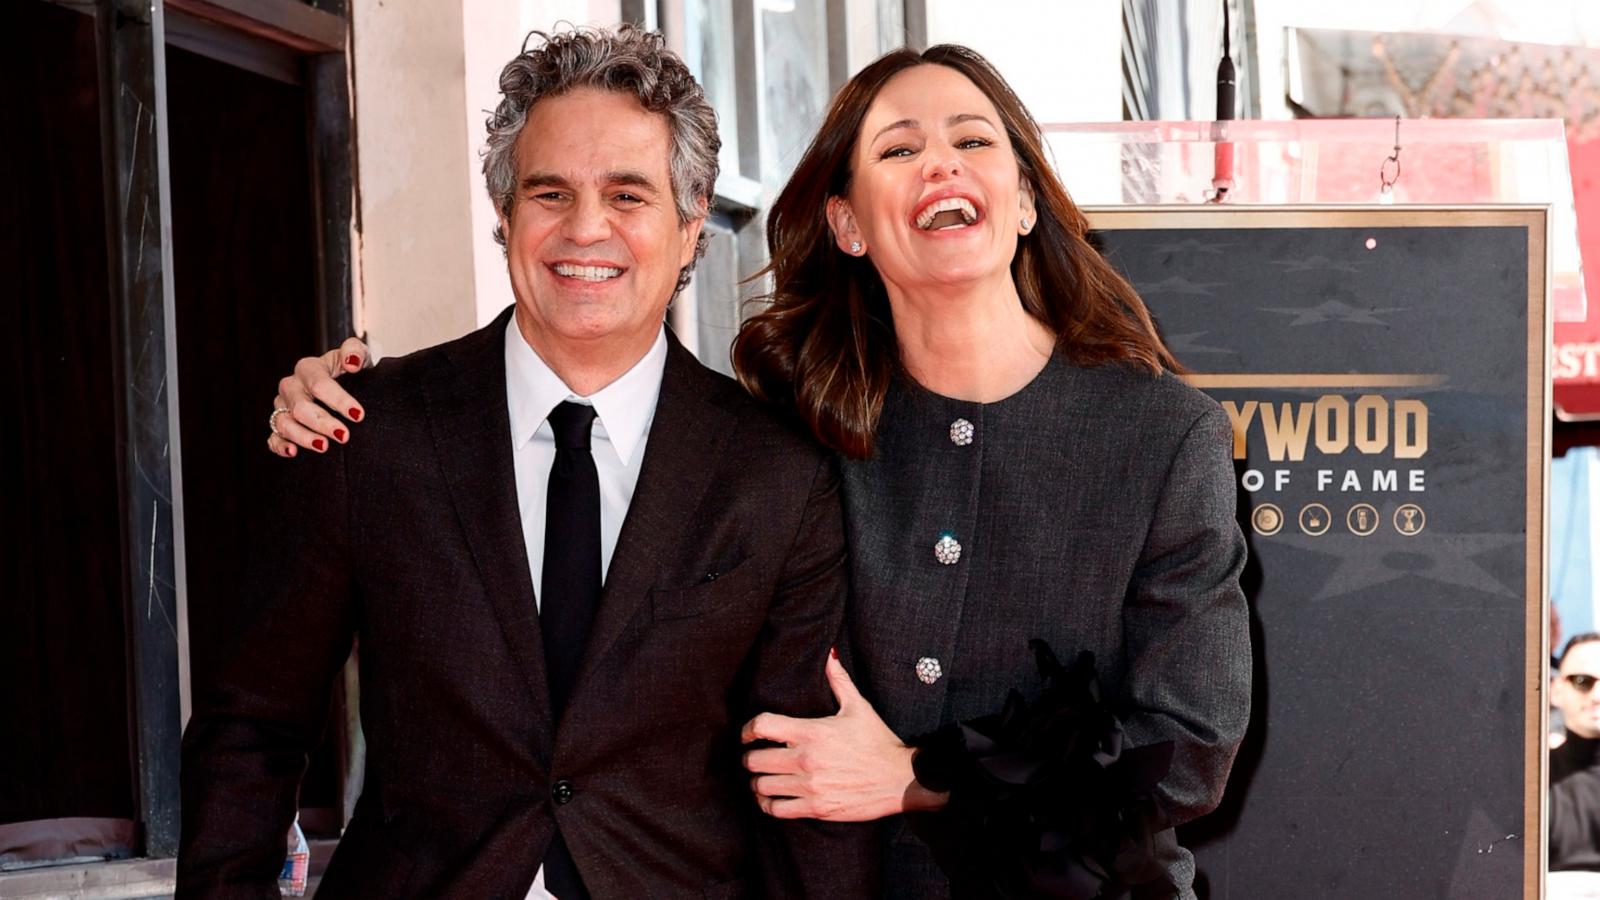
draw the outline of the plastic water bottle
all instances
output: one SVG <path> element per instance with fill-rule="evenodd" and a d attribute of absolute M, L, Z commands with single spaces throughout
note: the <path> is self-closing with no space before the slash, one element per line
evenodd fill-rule
<path fill-rule="evenodd" d="M 285 861 L 279 877 L 279 885 L 282 896 L 289 897 L 305 896 L 309 864 L 309 846 L 299 825 L 297 816 L 288 833 L 286 842 L 287 852 Z"/>

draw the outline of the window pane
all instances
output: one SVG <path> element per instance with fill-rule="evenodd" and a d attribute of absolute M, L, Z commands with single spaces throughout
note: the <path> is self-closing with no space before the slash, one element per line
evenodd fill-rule
<path fill-rule="evenodd" d="M 705 90 L 708 101 L 717 112 L 722 146 L 719 158 L 722 172 L 728 175 L 740 175 L 738 150 L 737 103 L 734 77 L 732 0 L 687 0 L 685 20 L 688 24 L 685 45 L 686 62 Z"/>
<path fill-rule="evenodd" d="M 826 8 L 824 0 L 758 0 L 763 56 L 761 181 L 772 188 L 782 188 L 819 125 L 830 96 L 828 85 Z"/>

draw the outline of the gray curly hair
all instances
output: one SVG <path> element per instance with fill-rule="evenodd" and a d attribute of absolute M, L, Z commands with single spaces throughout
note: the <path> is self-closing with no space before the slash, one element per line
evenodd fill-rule
<path fill-rule="evenodd" d="M 550 33 L 535 31 L 527 35 L 522 52 L 504 67 L 499 78 L 502 100 L 487 121 L 488 141 L 482 160 L 488 193 L 500 214 L 509 219 L 515 202 L 517 183 L 516 143 L 535 102 L 582 87 L 594 87 L 634 95 L 645 110 L 665 116 L 671 139 L 669 170 L 675 206 L 682 224 L 703 217 L 713 202 L 720 147 L 716 115 L 685 63 L 665 47 L 663 36 L 628 23 L 614 29 L 584 27 Z M 676 290 L 687 285 L 696 260 L 704 253 L 709 235 L 701 231 L 694 258 L 680 272 Z M 498 223 L 493 232 L 496 241 L 505 247 L 505 232 Z"/>

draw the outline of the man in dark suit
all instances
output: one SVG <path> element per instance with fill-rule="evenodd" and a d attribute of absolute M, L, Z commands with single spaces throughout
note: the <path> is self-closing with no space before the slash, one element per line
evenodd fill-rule
<path fill-rule="evenodd" d="M 506 66 L 484 166 L 517 303 L 485 329 L 349 378 L 365 405 L 361 440 L 301 463 L 283 479 L 244 592 L 241 640 L 218 684 L 199 685 L 184 745 L 179 897 L 272 897 L 307 752 L 315 744 L 332 680 L 358 637 L 368 755 L 365 788 L 320 888 L 329 897 L 628 897 L 849 896 L 875 892 L 875 836 L 863 826 L 777 821 L 759 815 L 739 764 L 738 726 L 759 710 L 815 717 L 833 711 L 822 665 L 839 632 L 846 577 L 836 470 L 828 456 L 753 404 L 732 382 L 703 368 L 663 330 L 666 304 L 688 280 L 716 176 L 715 118 L 686 68 L 652 35 L 629 28 L 558 33 Z"/>

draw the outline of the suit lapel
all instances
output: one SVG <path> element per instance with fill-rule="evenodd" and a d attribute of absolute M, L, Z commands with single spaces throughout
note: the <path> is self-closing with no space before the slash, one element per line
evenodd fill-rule
<path fill-rule="evenodd" d="M 531 692 L 538 734 L 549 736 L 552 729 L 542 641 L 519 511 L 506 394 L 504 339 L 509 310 L 484 329 L 446 348 L 450 364 L 422 381 L 435 445 L 462 529 L 513 658 Z"/>
<path fill-rule="evenodd" d="M 580 695 L 609 650 L 637 614 L 664 565 L 679 556 L 681 546 L 694 535 L 694 518 L 701 499 L 714 475 L 721 448 L 735 422 L 731 413 L 710 400 L 722 386 L 669 332 L 669 354 L 637 484 L 607 574 L 593 630 L 578 673 L 569 709 L 579 701 Z"/>

